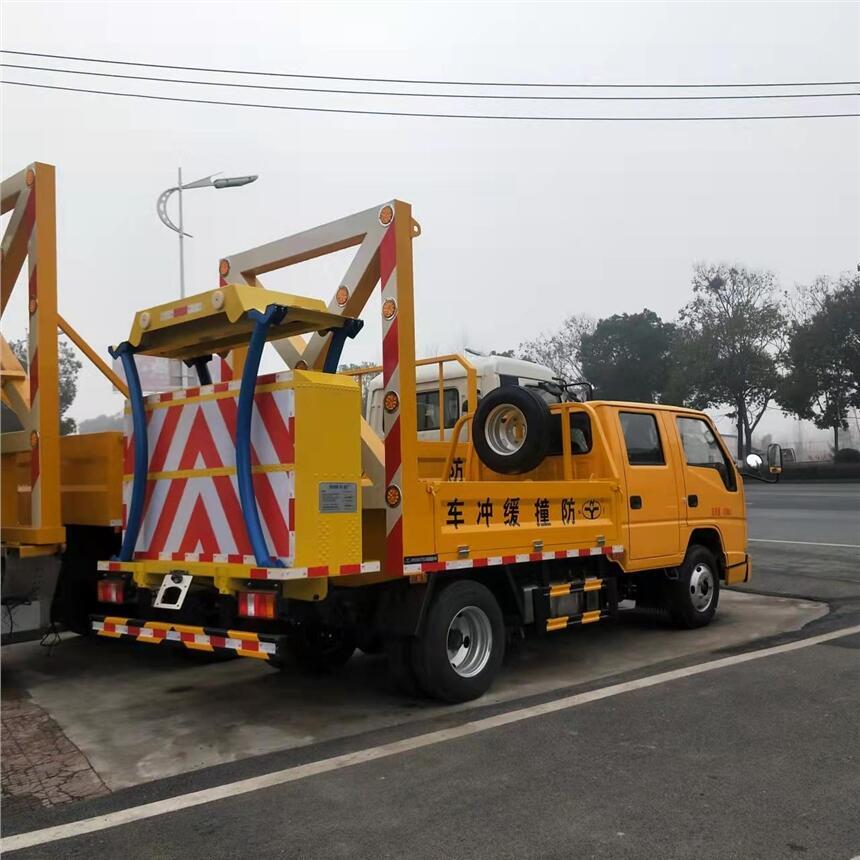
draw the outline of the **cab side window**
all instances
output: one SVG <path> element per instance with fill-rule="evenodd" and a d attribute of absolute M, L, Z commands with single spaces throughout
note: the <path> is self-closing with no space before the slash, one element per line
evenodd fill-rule
<path fill-rule="evenodd" d="M 714 469 L 719 473 L 726 488 L 732 491 L 737 490 L 737 482 L 734 468 L 723 452 L 708 424 L 703 419 L 686 417 L 677 417 L 677 423 L 687 465 L 693 467 Z"/>
<path fill-rule="evenodd" d="M 651 413 L 641 413 L 621 412 L 619 416 L 627 450 L 628 461 L 630 465 L 665 465 L 665 460 L 657 425 L 656 416 Z"/>

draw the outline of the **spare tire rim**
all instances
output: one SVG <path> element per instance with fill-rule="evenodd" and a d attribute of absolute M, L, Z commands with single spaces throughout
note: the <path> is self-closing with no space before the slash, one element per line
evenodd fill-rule
<path fill-rule="evenodd" d="M 691 603 L 698 612 L 704 612 L 708 610 L 713 600 L 714 594 L 714 579 L 713 574 L 709 566 L 703 563 L 698 563 L 692 572 L 689 586 Z"/>
<path fill-rule="evenodd" d="M 478 606 L 468 606 L 460 610 L 454 617 L 449 625 L 446 642 L 449 662 L 452 668 L 460 677 L 469 678 L 476 676 L 486 667 L 491 655 L 493 644 L 492 626 L 486 613 Z"/>
<path fill-rule="evenodd" d="M 504 403 L 497 406 L 490 411 L 486 419 L 484 433 L 487 444 L 497 454 L 504 456 L 511 456 L 520 450 L 524 444 L 527 436 L 528 426 L 524 413 L 517 407 L 511 404 Z"/>

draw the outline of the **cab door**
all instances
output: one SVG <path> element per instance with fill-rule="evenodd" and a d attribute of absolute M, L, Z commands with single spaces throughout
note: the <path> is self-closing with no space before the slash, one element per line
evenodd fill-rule
<path fill-rule="evenodd" d="M 715 430 L 706 418 L 692 415 L 676 414 L 674 418 L 680 440 L 684 464 L 686 520 L 689 529 L 709 527 L 715 528 L 721 535 L 729 567 L 730 581 L 734 581 L 731 575 L 731 567 L 745 565 L 746 525 L 742 484 L 730 457 L 721 445 Z"/>
<path fill-rule="evenodd" d="M 670 449 L 661 417 L 656 410 L 630 408 L 618 411 L 618 428 L 621 438 L 627 494 L 629 533 L 627 556 L 631 562 L 677 557 L 680 547 L 680 507 L 677 469 L 673 467 L 668 455 Z"/>

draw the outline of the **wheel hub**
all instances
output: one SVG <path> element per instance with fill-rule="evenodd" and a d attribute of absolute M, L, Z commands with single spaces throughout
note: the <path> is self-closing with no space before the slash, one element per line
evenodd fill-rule
<path fill-rule="evenodd" d="M 521 449 L 526 439 L 528 427 L 524 414 L 519 408 L 511 404 L 503 403 L 493 408 L 487 417 L 484 430 L 486 442 L 495 453 L 504 456 L 510 456 Z"/>
<path fill-rule="evenodd" d="M 713 601 L 714 591 L 714 576 L 709 566 L 703 563 L 698 563 L 692 572 L 689 585 L 691 602 L 696 611 L 701 612 L 707 611 Z"/>
<path fill-rule="evenodd" d="M 485 612 L 477 606 L 468 606 L 460 610 L 454 617 L 449 626 L 446 642 L 448 658 L 451 666 L 458 675 L 465 678 L 472 677 L 480 673 L 486 666 L 492 650 L 493 636 L 491 623 Z"/>

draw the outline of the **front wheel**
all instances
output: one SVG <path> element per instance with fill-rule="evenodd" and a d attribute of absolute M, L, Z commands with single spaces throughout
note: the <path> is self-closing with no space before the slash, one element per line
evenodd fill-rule
<path fill-rule="evenodd" d="M 476 582 L 464 580 L 451 583 L 435 596 L 422 631 L 413 646 L 413 668 L 420 688 L 433 697 L 451 703 L 463 702 L 480 697 L 489 689 L 501 665 L 504 653 L 505 633 L 503 616 L 495 597 L 486 587 Z"/>
<path fill-rule="evenodd" d="M 678 579 L 668 583 L 668 607 L 671 618 L 677 626 L 687 629 L 692 629 L 705 626 L 711 622 L 716 611 L 719 599 L 720 583 L 718 566 L 712 553 L 706 547 L 695 545 L 690 547 L 682 564 L 678 569 Z"/>

